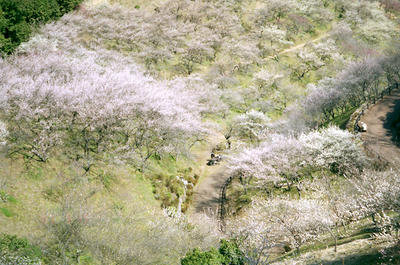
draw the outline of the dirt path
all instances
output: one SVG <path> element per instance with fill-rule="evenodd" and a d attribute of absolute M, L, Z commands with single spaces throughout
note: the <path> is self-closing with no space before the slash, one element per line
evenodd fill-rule
<path fill-rule="evenodd" d="M 210 148 L 195 153 L 196 160 L 200 165 L 200 179 L 194 190 L 193 203 L 189 210 L 189 213 L 214 212 L 215 214 L 218 208 L 220 192 L 224 183 L 228 177 L 226 173 L 226 167 L 223 162 L 219 165 L 213 166 L 207 166 L 206 164 L 211 152 L 212 147 L 224 140 L 222 135 L 215 134 L 208 140 Z M 285 54 L 302 48 L 309 43 L 314 43 L 329 36 L 330 32 L 327 32 L 314 39 L 279 52 L 279 54 Z"/>
<path fill-rule="evenodd" d="M 199 169 L 200 179 L 194 190 L 193 203 L 189 210 L 189 213 L 198 213 L 207 212 L 216 213 L 218 207 L 220 191 L 224 183 L 228 176 L 226 176 L 226 167 L 224 163 L 212 166 L 206 166 L 207 161 L 210 157 L 211 152 L 213 147 L 219 143 L 224 141 L 223 135 L 216 134 L 209 139 L 208 140 L 207 147 L 198 152 L 195 152 L 195 158 L 197 162 L 201 165 Z"/>
<path fill-rule="evenodd" d="M 200 180 L 194 190 L 193 204 L 189 210 L 189 213 L 211 212 L 216 212 L 218 208 L 220 192 L 224 183 L 229 176 L 226 175 L 226 167 L 223 162 L 219 165 L 213 166 L 205 166 L 210 155 L 212 147 L 224 140 L 223 136 L 216 134 L 209 139 L 209 149 L 195 153 L 196 160 L 200 165 Z M 317 42 L 329 36 L 329 31 L 312 40 L 295 46 L 293 46 L 278 53 L 280 54 L 284 54 L 303 48 L 306 44 Z"/>
<path fill-rule="evenodd" d="M 308 41 L 304 43 L 291 47 L 280 52 L 279 53 L 280 55 L 288 53 L 302 48 L 309 43 L 315 43 L 329 36 L 329 34 L 331 33 L 327 32 L 310 41 Z"/>
<path fill-rule="evenodd" d="M 220 196 L 220 192 L 224 183 L 228 177 L 225 173 L 227 168 L 222 164 L 220 165 L 213 166 L 206 170 L 204 175 L 200 182 L 195 189 L 194 196 L 193 211 L 197 213 L 205 212 L 208 213 L 217 214 L 219 204 Z"/>
<path fill-rule="evenodd" d="M 315 43 L 321 40 L 330 36 L 330 32 L 327 32 L 323 34 L 314 39 L 308 41 L 291 47 L 283 50 L 278 53 L 278 55 L 282 55 L 288 53 L 298 50 L 302 48 L 308 44 L 311 43 Z M 274 55 L 272 56 L 267 57 L 268 59 L 272 59 L 276 56 Z"/>
<path fill-rule="evenodd" d="M 393 139 L 395 132 L 393 128 L 393 122 L 400 114 L 400 90 L 398 90 L 393 92 L 391 96 L 385 96 L 382 100 L 372 107 L 362 116 L 361 121 L 366 123 L 368 127 L 368 131 L 362 134 L 362 138 L 368 147 L 370 149 L 383 158 L 394 165 L 399 165 L 400 159 L 400 146 L 394 142 Z"/>

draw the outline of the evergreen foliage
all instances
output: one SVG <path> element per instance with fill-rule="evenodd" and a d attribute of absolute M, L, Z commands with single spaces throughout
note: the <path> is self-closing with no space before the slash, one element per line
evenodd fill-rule
<path fill-rule="evenodd" d="M 3 55 L 11 54 L 21 42 L 27 41 L 32 31 L 32 26 L 59 18 L 64 14 L 76 8 L 83 0 L 0 0 L 0 54 Z"/>
<path fill-rule="evenodd" d="M 238 247 L 238 245 L 234 242 L 225 240 L 221 240 L 221 244 L 218 250 L 212 248 L 208 251 L 203 252 L 198 249 L 195 249 L 188 253 L 181 261 L 181 265 L 244 265 L 244 257 L 242 251 Z"/>

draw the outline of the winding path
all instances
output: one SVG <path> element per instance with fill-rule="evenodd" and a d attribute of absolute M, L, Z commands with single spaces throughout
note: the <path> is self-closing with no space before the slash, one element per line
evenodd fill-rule
<path fill-rule="evenodd" d="M 330 32 L 327 32 L 323 34 L 314 39 L 308 41 L 304 43 L 299 44 L 284 50 L 280 51 L 279 54 L 285 54 L 293 51 L 298 50 L 302 48 L 306 45 L 310 43 L 315 43 L 321 40 L 330 36 Z"/>
<path fill-rule="evenodd" d="M 395 166 L 400 166 L 400 143 L 396 143 L 394 140 L 396 134 L 392 124 L 400 116 L 400 90 L 396 90 L 390 95 L 386 96 L 376 104 L 366 111 L 360 120 L 368 125 L 368 131 L 362 134 L 362 138 L 368 149 Z M 228 177 L 226 173 L 226 167 L 224 163 L 214 166 L 205 166 L 211 152 L 211 147 L 216 145 L 219 142 L 223 141 L 223 135 L 216 135 L 209 140 L 209 144 L 210 148 L 196 154 L 196 159 L 201 165 L 200 182 L 195 186 L 193 204 L 190 210 L 191 213 L 195 213 L 210 212 L 216 214 L 218 207 L 220 198 L 220 192 L 225 182 Z"/>
<path fill-rule="evenodd" d="M 289 48 L 280 51 L 277 55 L 282 55 L 288 53 L 301 49 L 306 46 L 306 45 L 311 43 L 315 43 L 321 40 L 330 36 L 330 32 L 326 32 L 314 39 L 306 41 L 306 42 L 298 44 Z M 273 59 L 276 55 L 273 55 L 266 58 L 267 59 Z"/>
<path fill-rule="evenodd" d="M 201 165 L 200 170 L 200 179 L 194 190 L 193 203 L 189 209 L 189 213 L 197 213 L 210 212 L 216 214 L 219 206 L 220 198 L 220 194 L 223 186 L 229 176 L 226 173 L 226 167 L 223 162 L 219 165 L 208 167 L 210 166 L 205 166 L 211 152 L 211 148 L 208 150 L 204 150 L 194 155 L 196 160 Z M 326 32 L 316 38 L 280 51 L 279 54 L 286 54 L 300 49 L 309 43 L 315 43 L 330 36 L 330 32 Z M 223 136 L 217 133 L 208 140 L 209 146 L 214 146 L 219 142 L 224 140 Z M 274 58 L 271 55 L 269 59 Z"/>
<path fill-rule="evenodd" d="M 226 174 L 226 167 L 224 162 L 217 165 L 211 166 L 206 165 L 207 161 L 210 157 L 211 152 L 213 147 L 225 140 L 224 136 L 217 133 L 207 141 L 208 148 L 194 154 L 196 160 L 200 165 L 200 178 L 199 183 L 195 186 L 194 191 L 193 203 L 189 209 L 189 213 L 202 213 L 217 214 L 218 207 L 220 199 L 220 192 L 222 188 L 224 183 L 228 177 Z"/>
<path fill-rule="evenodd" d="M 367 147 L 388 162 L 395 166 L 400 166 L 400 145 L 394 141 L 396 134 L 395 130 L 393 127 L 393 122 L 400 116 L 400 90 L 396 90 L 390 95 L 386 96 L 376 104 L 374 105 L 362 115 L 361 121 L 366 123 L 368 127 L 368 131 L 362 134 L 362 138 Z"/>
<path fill-rule="evenodd" d="M 225 173 L 226 169 L 224 164 L 211 167 L 207 175 L 205 173 L 205 177 L 197 187 L 194 192 L 194 211 L 198 213 L 201 212 L 210 212 L 217 215 L 217 210 L 219 206 L 220 200 L 220 192 L 227 178 Z"/>

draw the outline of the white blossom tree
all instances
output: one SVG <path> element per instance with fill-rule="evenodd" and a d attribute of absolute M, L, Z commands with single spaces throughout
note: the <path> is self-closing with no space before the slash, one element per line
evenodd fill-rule
<path fill-rule="evenodd" d="M 331 127 L 320 131 L 314 131 L 307 134 L 302 134 L 299 139 L 307 153 L 311 158 L 311 162 L 313 166 L 328 169 L 335 173 L 353 175 L 360 173 L 363 169 L 367 167 L 367 162 L 368 160 L 363 151 L 361 141 L 352 134 L 347 131 L 339 129 L 336 127 Z"/>
<path fill-rule="evenodd" d="M 299 252 L 301 246 L 319 237 L 322 233 L 327 232 L 327 229 L 334 224 L 329 212 L 324 203 L 320 201 L 307 199 L 295 200 L 277 198 L 268 200 L 262 199 L 254 199 L 251 206 L 236 221 L 239 223 L 234 227 L 241 227 L 237 230 L 237 237 L 246 233 L 245 240 L 249 246 L 253 246 L 253 249 L 258 248 L 264 250 L 263 247 L 268 250 L 281 244 L 287 244 L 292 248 Z M 268 251 L 256 253 L 262 256 L 268 257 Z M 265 242 L 269 242 L 267 246 Z M 234 229 L 233 234 L 236 234 Z"/>
<path fill-rule="evenodd" d="M 333 127 L 318 131 L 313 131 L 307 134 L 305 133 L 297 137 L 272 134 L 257 147 L 243 150 L 240 154 L 232 157 L 228 166 L 231 170 L 231 174 L 246 179 L 249 181 L 253 178 L 261 183 L 276 183 L 285 180 L 289 188 L 299 180 L 302 175 L 302 170 L 311 167 L 315 170 L 324 170 L 331 171 L 338 174 L 357 174 L 367 167 L 367 160 L 362 150 L 360 143 L 351 133 Z"/>
<path fill-rule="evenodd" d="M 6 139 L 8 135 L 9 134 L 5 123 L 0 121 L 0 146 L 6 144 Z"/>
<path fill-rule="evenodd" d="M 266 138 L 269 129 L 268 127 L 270 119 L 267 115 L 261 112 L 254 110 L 250 110 L 244 114 L 238 115 L 234 120 L 232 126 L 231 124 L 232 130 L 232 134 L 240 139 L 248 139 L 252 142 L 258 142 Z"/>
<path fill-rule="evenodd" d="M 1 76 L 0 92 L 2 96 L 1 108 L 9 133 L 7 137 L 11 152 L 20 153 L 27 157 L 41 161 L 46 161 L 51 153 L 55 151 L 56 147 L 63 146 L 70 157 L 82 161 L 84 169 L 89 170 L 94 161 L 106 151 L 122 151 L 140 157 L 140 165 L 155 153 L 170 152 L 183 147 L 191 137 L 206 132 L 201 120 L 202 113 L 214 111 L 206 103 L 214 96 L 197 87 L 204 85 L 194 79 L 179 79 L 163 82 L 145 75 L 135 63 L 113 51 L 103 51 L 102 55 L 77 47 L 72 51 L 41 51 L 37 43 L 30 43 L 31 47 L 25 47 L 24 56 L 16 55 L 2 62 L 2 68 L 6 70 Z"/>

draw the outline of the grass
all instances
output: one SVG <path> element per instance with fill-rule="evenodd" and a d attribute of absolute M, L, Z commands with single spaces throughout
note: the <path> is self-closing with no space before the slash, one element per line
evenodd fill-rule
<path fill-rule="evenodd" d="M 289 252 L 279 256 L 272 259 L 272 261 L 278 261 L 289 260 L 300 256 L 307 253 L 314 252 L 322 250 L 329 248 L 334 248 L 335 244 L 334 240 L 329 236 L 327 239 L 316 242 L 309 243 L 300 247 L 300 254 L 295 249 Z M 338 239 L 337 243 L 337 247 L 348 244 L 357 240 L 364 239 L 369 239 L 371 236 L 371 232 L 363 228 L 370 228 L 372 224 L 365 226 L 363 225 L 359 227 L 353 227 L 350 229 L 354 230 L 347 236 L 343 238 Z"/>
<path fill-rule="evenodd" d="M 331 234 L 322 235 L 318 241 L 308 243 L 300 247 L 300 254 L 295 250 L 293 250 L 280 256 L 272 257 L 273 262 L 295 260 L 300 259 L 305 255 L 309 255 L 313 253 L 315 261 L 306 262 L 306 264 L 342 264 L 345 260 L 344 264 L 355 265 L 364 264 L 377 264 L 378 260 L 382 260 L 382 254 L 378 250 L 382 247 L 377 243 L 373 243 L 372 238 L 374 231 L 373 224 L 371 218 L 367 217 L 356 222 L 350 224 L 345 227 L 340 227 L 339 232 L 342 236 L 337 239 L 338 253 L 333 252 L 335 241 L 330 235 Z M 322 252 L 326 251 L 330 249 L 332 255 L 339 257 L 344 251 L 344 257 L 331 260 L 333 259 L 328 259 Z M 355 249 L 351 249 L 356 242 L 365 242 Z M 389 216 L 394 217 L 398 214 L 394 212 L 386 212 Z M 397 263 L 391 263 L 386 259 L 387 264 L 399 264 Z M 326 259 L 324 262 L 320 260 Z"/>
<path fill-rule="evenodd" d="M 201 175 L 204 179 L 208 170 L 204 170 L 203 159 L 209 155 L 209 150 L 215 142 L 197 144 L 191 151 L 200 158 L 193 160 L 184 156 L 178 158 L 171 156 L 159 158 L 153 157 L 150 161 L 149 170 L 144 174 L 130 167 L 111 165 L 101 165 L 91 170 L 87 183 L 83 184 L 96 190 L 96 194 L 92 198 L 93 204 L 99 207 L 105 202 L 112 204 L 115 210 L 122 211 L 131 204 L 138 203 L 157 208 L 164 199 L 170 204 L 176 206 L 176 197 L 182 193 L 182 187 L 175 177 L 177 175 L 183 176 L 195 184 L 199 180 L 195 176 Z M 0 218 L 0 231 L 9 231 L 21 234 L 31 232 L 35 233 L 37 220 L 48 211 L 56 207 L 62 197 L 71 187 L 69 183 L 73 177 L 73 171 L 62 158 L 55 158 L 47 164 L 34 164 L 27 167 L 19 160 L 10 163 L 8 168 L 11 174 L 0 169 L 0 178 L 6 178 L 11 183 L 6 192 L 14 195 L 8 195 L 8 201 L 15 204 L 0 208 L 3 215 L 8 218 L 13 218 L 12 222 Z M 250 203 L 253 196 L 260 194 L 260 190 L 250 188 L 245 195 L 237 185 L 229 194 L 232 198 L 233 208 L 238 209 L 245 207 Z M 253 73 L 269 64 L 270 59 L 263 65 L 253 65 L 248 73 L 235 75 L 239 82 L 238 86 L 233 89 L 239 90 L 253 85 Z M 167 79 L 172 78 L 177 75 L 175 66 L 179 62 L 177 57 L 157 65 L 155 69 L 163 77 Z M 151 9 L 155 6 L 166 1 L 111 0 L 112 3 L 117 2 L 132 8 L 141 9 Z M 312 39 L 331 29 L 330 25 L 317 25 L 314 33 L 295 36 L 294 43 L 299 44 Z M 369 237 L 370 233 L 365 229 L 356 231 L 348 237 L 339 240 L 340 245 Z M 279 66 L 283 69 L 299 63 L 294 51 L 281 57 Z M 317 82 L 319 77 L 314 71 L 301 80 L 294 80 L 290 83 L 304 89 L 306 84 L 310 82 Z M 322 249 L 333 244 L 331 240 L 304 246 L 300 251 L 304 253 Z M 110 40 L 103 43 L 110 49 L 120 49 L 126 52 L 131 52 L 130 47 L 120 43 L 116 40 Z M 336 117 L 332 122 L 343 129 L 354 109 Z M 214 63 L 206 60 L 195 67 L 197 73 L 206 73 Z M 288 195 L 293 198 L 297 198 L 298 194 L 296 190 L 279 189 L 274 191 L 275 195 Z M 246 24 L 246 19 L 255 8 L 258 1 L 251 1 L 241 18 Z M 231 109 L 231 114 L 243 113 L 252 103 L 250 99 L 246 104 L 238 109 Z M 217 117 L 210 117 L 224 126 L 227 121 Z M 271 113 L 274 119 L 278 119 L 282 112 L 276 111 Z M 29 227 L 30 231 L 21 231 L 20 227 Z M 153 193 L 160 196 L 160 201 L 155 200 Z M 92 0 L 91 2 L 102 2 L 102 0 Z M 82 263 L 91 262 L 82 260 Z M 364 228 L 368 228 L 367 224 Z"/>
<path fill-rule="evenodd" d="M 15 216 L 14 215 L 14 213 L 10 210 L 7 208 L 2 207 L 1 209 L 0 207 L 0 210 L 4 216 L 9 217 Z"/>
<path fill-rule="evenodd" d="M 46 163 L 36 163 L 27 167 L 22 159 L 3 159 L 5 166 L 0 169 L 0 179 L 7 181 L 6 189 L 2 192 L 8 195 L 8 203 L 0 203 L 0 233 L 4 233 L 13 234 L 24 237 L 31 237 L 42 233 L 38 225 L 42 218 L 58 207 L 64 196 L 69 194 L 77 185 L 81 188 L 90 190 L 95 193 L 91 198 L 91 205 L 95 208 L 99 208 L 104 207 L 103 203 L 123 202 L 123 204 L 135 204 L 139 203 L 153 209 L 159 209 L 159 202 L 154 199 L 151 182 L 133 169 L 125 166 L 111 165 L 106 165 L 95 167 L 85 180 L 76 180 L 76 172 L 74 168 L 70 166 L 68 162 L 60 157 L 52 159 Z M 40 177 L 38 177 L 38 172 L 40 172 Z"/>
<path fill-rule="evenodd" d="M 14 197 L 8 194 L 4 191 L 0 190 L 0 203 L 3 202 L 7 202 L 16 203 L 17 201 Z"/>
<path fill-rule="evenodd" d="M 352 114 L 356 111 L 358 107 L 355 107 L 351 108 L 345 112 L 339 115 L 338 115 L 332 120 L 324 125 L 324 127 L 329 125 L 330 124 L 336 125 L 337 126 L 342 129 L 346 129 L 346 126 Z"/>
<path fill-rule="evenodd" d="M 180 55 L 176 55 L 165 61 L 150 66 L 150 72 L 154 72 L 155 75 L 165 79 L 169 79 L 186 74 L 182 72 L 181 65 Z M 254 62 L 250 65 L 249 70 L 243 73 L 237 72 L 231 73 L 231 77 L 236 78 L 239 83 L 229 89 L 234 89 L 243 90 L 254 85 L 253 74 L 262 68 L 270 66 L 274 62 L 269 59 L 262 63 Z M 321 24 L 317 21 L 310 20 L 313 27 L 313 31 L 307 32 L 300 31 L 293 36 L 294 46 L 300 44 L 310 41 L 331 30 L 332 26 L 337 20 L 328 21 Z M 136 0 L 111 0 L 111 3 L 117 3 L 125 6 L 128 8 L 144 9 L 150 11 L 157 6 L 160 6 L 166 2 L 165 0 L 154 0 L 145 2 Z M 194 63 L 194 74 L 205 74 L 219 61 L 223 61 L 231 57 L 224 50 L 217 52 L 215 60 L 209 60 L 205 59 L 200 64 Z M 242 4 L 237 4 L 242 7 L 239 17 L 244 24 L 251 24 L 252 17 L 254 16 L 254 10 L 262 6 L 260 1 L 256 1 L 252 0 Z M 286 76 L 287 81 L 292 84 L 302 87 L 303 92 L 305 89 L 305 85 L 310 82 L 316 82 L 320 77 L 316 76 L 314 70 L 301 80 L 289 80 L 290 78 Z M 120 43 L 116 40 L 105 40 L 108 49 L 124 50 L 126 45 L 128 48 L 129 56 L 132 56 L 133 48 L 128 44 Z M 299 62 L 295 55 L 295 51 L 286 54 L 279 65 L 286 69 L 289 65 L 294 65 Z M 234 112 L 245 112 L 251 107 L 255 100 L 260 100 L 253 98 L 251 100 L 247 100 L 244 105 L 239 107 L 239 109 L 230 109 Z M 281 116 L 283 110 L 272 110 L 271 116 Z M 274 101 L 274 96 L 272 93 L 261 100 L 270 100 Z M 280 23 L 284 25 L 288 18 L 284 17 Z M 291 48 L 286 45 L 282 45 L 281 49 Z M 335 62 L 330 62 L 328 67 L 335 64 Z M 297 99 L 292 99 L 288 104 L 292 102 Z M 97 0 L 98 3 L 102 0 Z M 91 1 L 96 2 L 96 0 Z"/>
<path fill-rule="evenodd" d="M 347 244 L 343 244 L 338 247 L 338 253 L 334 253 L 332 248 L 322 249 L 321 250 L 312 252 L 312 254 L 307 257 L 302 257 L 300 256 L 291 260 L 294 263 L 284 263 L 287 264 L 301 264 L 318 265 L 322 264 L 327 265 L 355 265 L 366 264 L 370 265 L 375 264 L 390 264 L 397 265 L 400 261 L 398 246 L 389 247 L 390 255 L 385 256 L 380 250 L 387 246 L 381 245 L 373 245 L 370 240 L 364 239 L 357 239 Z"/>
<path fill-rule="evenodd" d="M 178 198 L 183 195 L 184 189 L 182 181 L 177 178 L 178 175 L 194 185 L 197 183 L 198 175 L 193 170 L 194 163 L 188 158 L 183 156 L 177 159 L 175 156 L 167 155 L 169 156 L 153 158 L 150 166 L 151 170 L 147 173 L 147 177 L 151 180 L 155 197 L 161 202 L 162 207 L 167 207 L 171 206 L 178 207 Z M 191 199 L 192 192 L 187 193 L 187 199 Z M 192 188 L 189 184 L 188 191 Z"/>
<path fill-rule="evenodd" d="M 319 256 L 314 258 L 315 261 L 320 261 L 325 258 L 322 253 L 329 249 L 332 255 L 336 255 L 340 256 L 343 249 L 347 249 L 344 256 L 345 264 L 376 264 L 377 260 L 383 258 L 379 251 L 380 245 L 370 240 L 374 232 L 374 228 L 371 217 L 368 217 L 339 228 L 339 237 L 337 241 L 338 251 L 337 255 L 333 250 L 335 245 L 335 241 L 329 233 L 319 236 L 319 239 L 308 243 L 300 247 L 300 254 L 295 250 L 281 254 L 273 254 L 270 258 L 270 262 L 294 262 L 297 260 L 310 255 Z M 243 186 L 236 179 L 232 184 L 228 192 L 228 206 L 230 214 L 234 215 L 239 214 L 241 210 L 250 204 L 254 196 L 269 196 L 266 191 L 256 187 L 250 183 L 245 194 Z M 271 185 L 270 190 L 271 188 L 273 196 L 282 196 L 297 199 L 299 195 L 296 189 L 287 190 L 286 186 L 279 188 Z M 332 184 L 335 188 L 340 188 L 344 179 L 337 177 Z M 326 257 L 326 262 L 321 263 L 324 264 L 342 264 L 342 258 L 336 261 Z M 364 242 L 362 248 L 350 251 L 351 246 L 358 242 Z M 316 179 L 322 172 L 309 173 Z M 387 212 L 386 214 L 392 217 L 396 216 L 396 212 Z M 313 195 L 302 191 L 302 197 Z M 312 263 L 300 263 L 303 264 L 321 264 L 320 262 Z M 323 174 L 328 174 L 328 171 Z M 397 264 L 395 263 L 387 263 L 390 264 Z"/>

